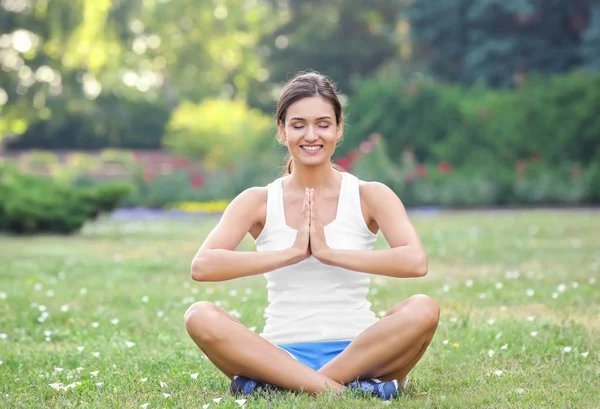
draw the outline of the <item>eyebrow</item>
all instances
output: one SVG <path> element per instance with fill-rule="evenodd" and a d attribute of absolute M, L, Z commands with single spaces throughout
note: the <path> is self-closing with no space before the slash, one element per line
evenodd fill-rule
<path fill-rule="evenodd" d="M 319 120 L 328 119 L 333 119 L 329 116 L 322 116 L 315 119 Z M 293 117 L 289 119 L 291 120 L 289 121 L 296 120 L 305 120 L 305 118 L 297 117 Z"/>

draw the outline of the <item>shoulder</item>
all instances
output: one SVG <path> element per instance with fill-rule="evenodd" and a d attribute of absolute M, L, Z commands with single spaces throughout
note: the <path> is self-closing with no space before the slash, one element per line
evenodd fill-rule
<path fill-rule="evenodd" d="M 246 212 L 250 208 L 254 208 L 262 204 L 266 204 L 267 198 L 268 186 L 255 186 L 247 188 L 238 195 L 232 201 L 230 205 L 237 207 L 244 207 Z"/>
<path fill-rule="evenodd" d="M 392 189 L 383 183 L 375 181 L 364 181 L 359 179 L 359 191 L 361 198 L 361 200 L 365 200 L 367 202 L 374 202 L 378 201 L 382 199 L 397 198 L 397 196 Z"/>
<path fill-rule="evenodd" d="M 390 187 L 383 183 L 375 181 L 365 181 L 359 180 L 359 189 L 361 204 L 372 218 L 383 208 L 387 208 L 390 206 L 402 206 L 399 198 L 396 194 Z"/>
<path fill-rule="evenodd" d="M 395 193 L 386 185 L 380 182 L 372 181 L 365 181 L 359 180 L 359 189 L 361 196 L 368 199 L 372 199 L 377 196 L 382 194 L 385 195 L 389 195 L 391 194 L 395 196 Z"/>

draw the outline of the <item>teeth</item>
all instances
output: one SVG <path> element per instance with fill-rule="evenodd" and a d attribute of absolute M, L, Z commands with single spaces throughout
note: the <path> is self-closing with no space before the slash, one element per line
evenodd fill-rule
<path fill-rule="evenodd" d="M 302 146 L 303 149 L 308 150 L 317 150 L 321 148 L 321 146 Z"/>

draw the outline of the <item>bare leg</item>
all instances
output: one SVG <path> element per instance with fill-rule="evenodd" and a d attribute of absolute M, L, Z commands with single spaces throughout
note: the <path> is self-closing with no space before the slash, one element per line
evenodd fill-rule
<path fill-rule="evenodd" d="M 435 333 L 439 320 L 439 308 L 435 301 L 424 295 L 416 295 L 409 298 L 399 305 L 388 312 L 386 316 L 362 333 L 339 355 L 319 370 L 323 374 L 343 384 L 359 378 L 370 378 L 375 377 L 385 380 L 397 379 L 401 384 L 405 377 L 421 358 L 425 352 Z"/>
<path fill-rule="evenodd" d="M 235 374 L 266 383 L 272 384 L 284 389 L 303 391 L 311 393 L 319 393 L 328 391 L 339 392 L 344 390 L 345 386 L 297 361 L 284 351 L 278 348 L 252 331 L 246 328 L 232 316 L 220 308 L 208 302 L 197 302 L 188 309 L 185 315 L 186 329 L 193 340 L 198 346 L 219 369 L 231 379 Z"/>

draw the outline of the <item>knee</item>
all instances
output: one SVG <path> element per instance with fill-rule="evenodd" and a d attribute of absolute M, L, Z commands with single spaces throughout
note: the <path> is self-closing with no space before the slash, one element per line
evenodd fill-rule
<path fill-rule="evenodd" d="M 222 317 L 218 307 L 211 303 L 206 301 L 201 301 L 195 303 L 188 308 L 184 315 L 185 326 L 187 331 L 191 337 L 198 341 L 207 342 L 213 341 L 219 337 L 219 322 L 221 321 Z"/>
<path fill-rule="evenodd" d="M 428 329 L 436 329 L 439 322 L 440 308 L 436 301 L 426 295 L 419 294 L 412 296 L 407 300 L 411 308 L 414 313 L 413 316 L 418 318 L 419 323 Z"/>

